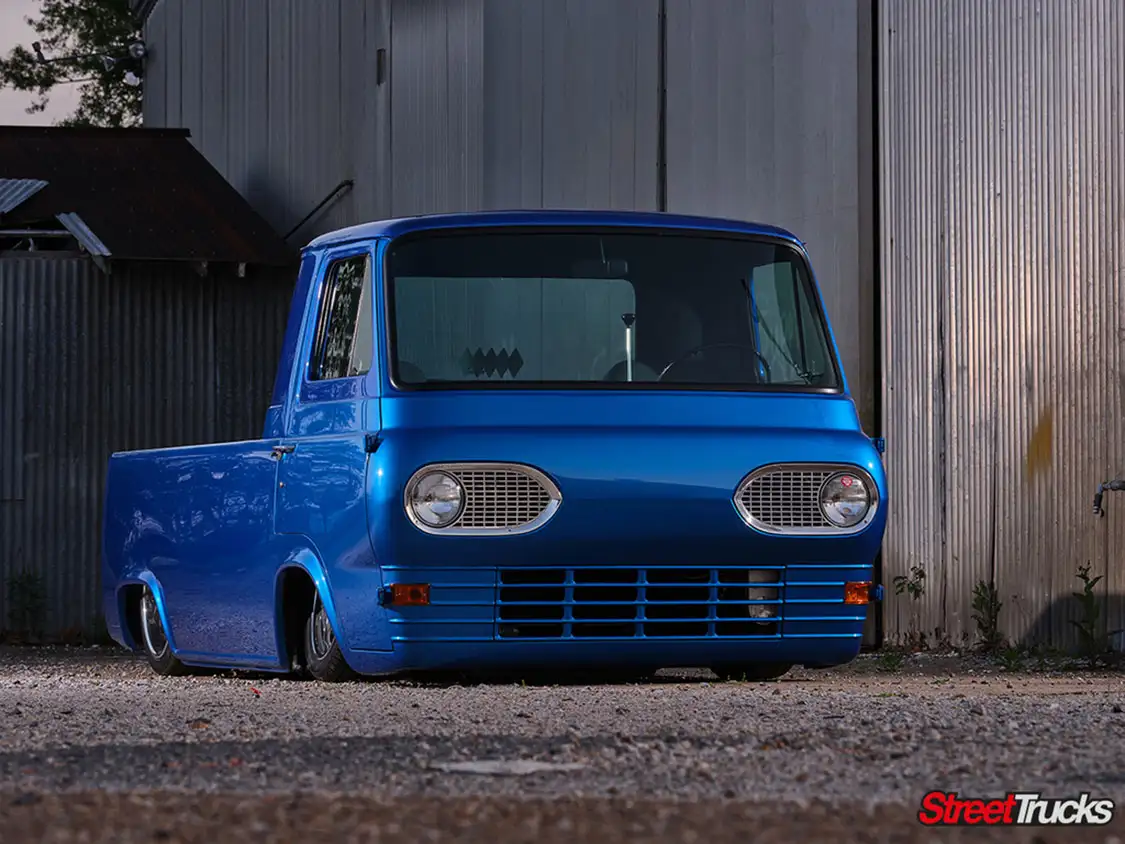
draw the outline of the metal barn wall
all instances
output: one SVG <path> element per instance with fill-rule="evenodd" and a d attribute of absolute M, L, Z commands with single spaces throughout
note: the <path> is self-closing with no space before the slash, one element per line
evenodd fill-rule
<path fill-rule="evenodd" d="M 789 226 L 809 243 L 864 425 L 874 433 L 875 419 L 870 0 L 317 0 L 214 0 L 160 0 L 147 23 L 146 37 L 152 49 L 145 91 L 145 118 L 148 125 L 189 127 L 198 148 L 283 233 L 346 178 L 356 187 L 294 235 L 293 243 L 362 220 L 435 211 L 522 207 L 660 209 L 663 196 L 668 210 L 760 219 Z M 666 8 L 664 71 L 665 97 L 661 97 L 661 8 Z M 666 162 L 661 171 L 661 113 L 666 127 Z"/>
<path fill-rule="evenodd" d="M 390 40 L 387 64 L 390 93 L 390 203 L 388 208 L 357 208 L 354 222 L 386 216 L 399 216 L 480 208 L 483 200 L 482 154 L 483 52 L 483 0 L 391 0 L 390 7 Z"/>
<path fill-rule="evenodd" d="M 871 3 L 867 0 L 667 0 L 667 210 L 766 221 L 788 228 L 806 242 L 836 335 L 849 383 L 866 431 L 876 434 L 874 255 Z"/>
<path fill-rule="evenodd" d="M 1091 497 L 1098 483 L 1125 470 L 1122 265 L 1125 249 L 1125 7 L 1117 0 L 1012 2 L 881 0 L 878 14 L 881 273 L 887 462 L 894 502 L 884 554 L 887 582 L 917 566 L 926 572 L 926 593 L 916 607 L 906 596 L 892 597 L 887 617 L 888 636 L 939 629 L 956 640 L 976 632 L 970 604 L 975 583 L 994 579 L 1002 599 L 1001 630 L 1017 641 L 1075 643 L 1077 567 L 1088 562 L 1104 579 L 1109 630 L 1125 626 L 1125 499 L 1107 496 L 1108 519 L 1091 516 Z"/>
<path fill-rule="evenodd" d="M 291 242 L 300 245 L 322 233 L 363 220 L 483 207 L 483 0 L 221 0 L 161 0 L 146 23 L 146 41 L 153 47 L 145 82 L 145 125 L 190 128 L 194 144 L 244 197 L 283 235 L 292 229 L 345 179 L 355 184 L 292 235 Z M 392 137 L 396 155 L 391 167 Z"/>
<path fill-rule="evenodd" d="M 378 78 L 379 49 L 390 49 L 390 0 L 162 0 L 154 7 L 144 31 L 153 52 L 146 68 L 144 115 L 146 125 L 190 128 L 193 143 L 238 191 L 283 235 L 291 229 L 343 180 L 354 179 L 355 186 L 294 235 L 291 242 L 298 245 L 321 233 L 362 219 L 391 216 L 392 179 L 389 167 L 390 119 L 390 84 Z M 444 38 L 466 24 L 463 18 L 446 21 L 440 1 L 394 0 L 401 13 L 403 56 L 413 55 L 422 38 L 411 24 L 417 18 L 430 28 L 427 59 L 431 74 L 439 67 L 432 60 Z M 408 101 L 398 106 L 405 131 L 421 145 L 438 141 L 419 137 L 414 111 Z M 464 76 L 464 67 L 445 67 L 433 84 L 445 84 Z M 444 150 L 430 150 L 426 165 L 442 164 Z M 403 74 L 409 79 L 409 64 L 404 60 Z"/>
<path fill-rule="evenodd" d="M 356 221 L 419 213 L 502 207 L 580 207 L 657 208 L 658 6 L 653 0 L 571 0 L 567 3 L 490 0 L 244 0 L 160 0 L 146 24 L 146 40 L 152 49 L 145 82 L 145 123 L 151 126 L 188 127 L 198 149 L 279 231 L 285 233 L 345 178 L 355 187 L 294 235 L 295 244 Z"/>
<path fill-rule="evenodd" d="M 54 636 L 76 628 L 89 632 L 101 610 L 99 593 L 101 513 L 106 462 L 111 451 L 259 437 L 274 378 L 295 272 L 250 270 L 247 279 L 229 277 L 201 279 L 185 266 L 116 266 L 108 279 L 85 257 L 0 258 L 0 473 L 0 631 L 9 626 L 8 578 L 26 570 L 43 577 L 47 597 L 46 632 Z"/>
<path fill-rule="evenodd" d="M 484 208 L 589 208 L 627 210 L 657 210 L 659 206 L 658 146 L 660 115 L 659 3 L 655 0 L 570 0 L 563 2 L 516 0 L 485 1 L 483 135 Z"/>

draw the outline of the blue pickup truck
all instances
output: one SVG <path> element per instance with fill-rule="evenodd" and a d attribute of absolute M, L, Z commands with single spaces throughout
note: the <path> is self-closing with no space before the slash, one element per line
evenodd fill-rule
<path fill-rule="evenodd" d="M 824 667 L 845 663 L 858 654 L 868 605 L 882 595 L 872 570 L 885 528 L 887 497 L 881 456 L 861 428 L 806 252 L 798 239 L 780 228 L 743 222 L 652 213 L 519 211 L 425 216 L 360 225 L 322 236 L 304 248 L 275 385 L 259 440 L 112 454 L 109 462 L 104 516 L 103 585 L 106 624 L 117 643 L 145 655 L 156 673 L 172 676 L 199 667 L 291 672 L 325 681 L 419 671 L 585 670 L 639 677 L 665 667 L 707 667 L 723 677 L 775 680 L 795 665 Z"/>

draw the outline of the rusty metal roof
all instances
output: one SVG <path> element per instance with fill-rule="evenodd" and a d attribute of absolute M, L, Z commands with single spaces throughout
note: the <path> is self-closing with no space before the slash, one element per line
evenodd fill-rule
<path fill-rule="evenodd" d="M 191 144 L 187 129 L 99 129 L 93 128 L 0 126 L 0 228 L 58 220 L 71 230 L 81 229 L 115 259 L 154 260 L 281 265 L 296 261 L 296 253 Z"/>
<path fill-rule="evenodd" d="M 46 181 L 34 179 L 10 179 L 0 178 L 0 215 L 8 213 L 24 202 L 34 194 L 47 185 Z"/>

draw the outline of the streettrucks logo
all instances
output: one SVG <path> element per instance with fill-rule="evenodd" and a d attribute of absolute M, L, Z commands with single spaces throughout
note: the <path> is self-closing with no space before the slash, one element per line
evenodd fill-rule
<path fill-rule="evenodd" d="M 1009 793 L 1003 798 L 994 799 L 962 798 L 955 792 L 932 791 L 923 796 L 918 818 L 926 826 L 963 825 L 1003 826 L 1074 825 L 1106 825 L 1112 820 L 1115 805 L 1111 799 L 1093 799 L 1089 793 L 1083 793 L 1075 798 L 1044 798 L 1038 793 Z"/>

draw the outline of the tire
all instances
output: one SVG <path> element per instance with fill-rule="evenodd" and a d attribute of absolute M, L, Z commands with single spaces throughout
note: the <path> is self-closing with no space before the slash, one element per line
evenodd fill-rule
<path fill-rule="evenodd" d="M 303 652 L 305 668 L 314 679 L 324 682 L 342 682 L 354 679 L 358 675 L 347 665 L 325 609 L 318 592 L 314 590 L 314 598 L 312 608 L 306 621 L 303 640 Z"/>
<path fill-rule="evenodd" d="M 190 670 L 172 652 L 166 636 L 160 613 L 151 589 L 146 585 L 141 599 L 140 610 L 141 643 L 148 663 L 154 672 L 162 676 L 185 676 Z"/>
<path fill-rule="evenodd" d="M 752 664 L 746 665 L 730 664 L 712 665 L 711 670 L 718 676 L 721 681 L 732 681 L 765 682 L 777 680 L 783 676 L 792 668 L 792 664 Z"/>

